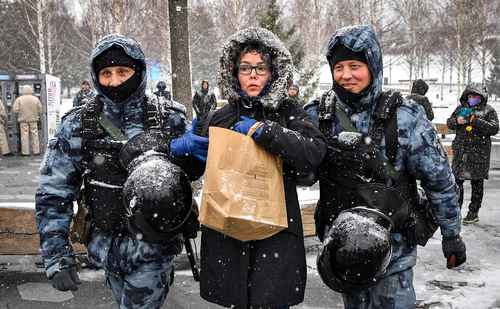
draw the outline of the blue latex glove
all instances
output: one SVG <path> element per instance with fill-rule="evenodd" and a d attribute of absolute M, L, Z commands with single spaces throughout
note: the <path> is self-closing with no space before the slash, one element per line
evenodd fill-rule
<path fill-rule="evenodd" d="M 255 119 L 247 117 L 248 116 L 241 116 L 239 121 L 233 126 L 233 130 L 242 134 L 247 135 L 248 132 L 253 125 L 257 122 Z M 262 127 L 261 125 L 252 136 L 252 138 L 255 138 L 259 136 L 262 131 Z"/>
<path fill-rule="evenodd" d="M 196 125 L 196 121 L 194 119 L 193 123 L 193 127 L 181 136 L 172 140 L 170 144 L 170 152 L 174 157 L 192 156 L 201 161 L 206 162 L 208 150 L 209 140 L 208 138 L 196 135 L 193 133 L 193 129 Z"/>

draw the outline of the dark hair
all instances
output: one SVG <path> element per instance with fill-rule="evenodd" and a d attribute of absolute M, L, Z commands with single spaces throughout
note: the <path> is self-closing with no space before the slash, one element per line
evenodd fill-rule
<path fill-rule="evenodd" d="M 237 48 L 235 49 L 236 53 L 232 57 L 234 65 L 233 72 L 233 76 L 237 77 L 239 68 L 239 62 L 241 58 L 244 54 L 251 53 L 257 53 L 261 55 L 264 62 L 268 65 L 271 72 L 273 72 L 272 65 L 272 58 L 271 53 L 268 48 L 261 43 L 262 42 L 255 41 L 251 42 L 246 42 L 245 44 L 241 45 L 239 49 Z"/>
<path fill-rule="evenodd" d="M 267 48 L 260 43 L 258 42 L 253 42 L 243 47 L 241 51 L 237 60 L 240 60 L 243 55 L 249 53 L 259 53 L 262 57 L 264 61 L 268 66 L 272 66 L 272 59 L 271 54 Z"/>
<path fill-rule="evenodd" d="M 90 82 L 87 80 L 83 80 L 81 83 L 81 85 L 86 85 L 91 86 Z"/>

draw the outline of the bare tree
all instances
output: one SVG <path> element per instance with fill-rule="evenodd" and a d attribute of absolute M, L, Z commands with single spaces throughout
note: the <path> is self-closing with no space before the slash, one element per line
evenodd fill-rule
<path fill-rule="evenodd" d="M 392 0 L 391 5 L 394 12 L 400 16 L 400 23 L 399 27 L 401 35 L 401 41 L 398 45 L 398 52 L 407 55 L 404 57 L 409 69 L 409 77 L 410 81 L 423 75 L 423 64 L 430 53 L 429 42 L 432 42 L 432 30 L 429 26 L 432 24 L 431 15 L 431 5 L 429 0 Z"/>
<path fill-rule="evenodd" d="M 485 85 L 487 68 L 497 40 L 496 34 L 498 33 L 499 27 L 497 19 L 500 9 L 500 5 L 498 1 L 490 0 L 477 0 L 476 5 L 477 9 L 480 13 L 481 18 L 479 18 L 476 22 L 475 44 L 473 46 L 473 53 L 474 57 L 478 62 L 480 66 L 482 75 L 481 82 Z"/>

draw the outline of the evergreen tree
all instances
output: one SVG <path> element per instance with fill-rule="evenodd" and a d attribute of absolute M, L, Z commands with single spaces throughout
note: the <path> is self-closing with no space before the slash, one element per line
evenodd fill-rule
<path fill-rule="evenodd" d="M 498 98 L 500 95 L 500 46 L 498 46 L 493 50 L 493 55 L 491 59 L 491 64 L 492 66 L 490 72 L 490 76 L 487 80 L 487 82 L 488 92 L 497 96 Z"/>
<path fill-rule="evenodd" d="M 287 29 L 284 25 L 282 19 L 282 14 L 280 5 L 278 4 L 278 0 L 271 0 L 263 12 L 259 15 L 257 19 L 259 26 L 272 32 L 281 39 L 289 50 L 292 56 L 294 64 L 297 69 L 301 68 L 302 61 L 304 57 L 304 52 L 302 44 L 295 35 L 296 29 L 294 25 Z"/>

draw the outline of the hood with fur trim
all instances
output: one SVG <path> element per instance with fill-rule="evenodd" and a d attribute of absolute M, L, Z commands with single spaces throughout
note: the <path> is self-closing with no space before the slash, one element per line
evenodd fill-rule
<path fill-rule="evenodd" d="M 291 55 L 289 51 L 275 34 L 265 29 L 257 27 L 250 27 L 239 31 L 229 37 L 225 44 L 223 45 L 218 78 L 218 83 L 222 96 L 232 103 L 238 102 L 241 97 L 241 91 L 238 79 L 235 73 L 235 69 L 238 63 L 241 52 L 247 45 L 254 44 L 262 46 L 270 52 L 271 60 L 272 74 L 268 90 L 260 99 L 264 107 L 272 109 L 277 109 L 279 105 L 287 95 L 287 90 L 289 83 L 292 79 L 293 65 Z"/>

